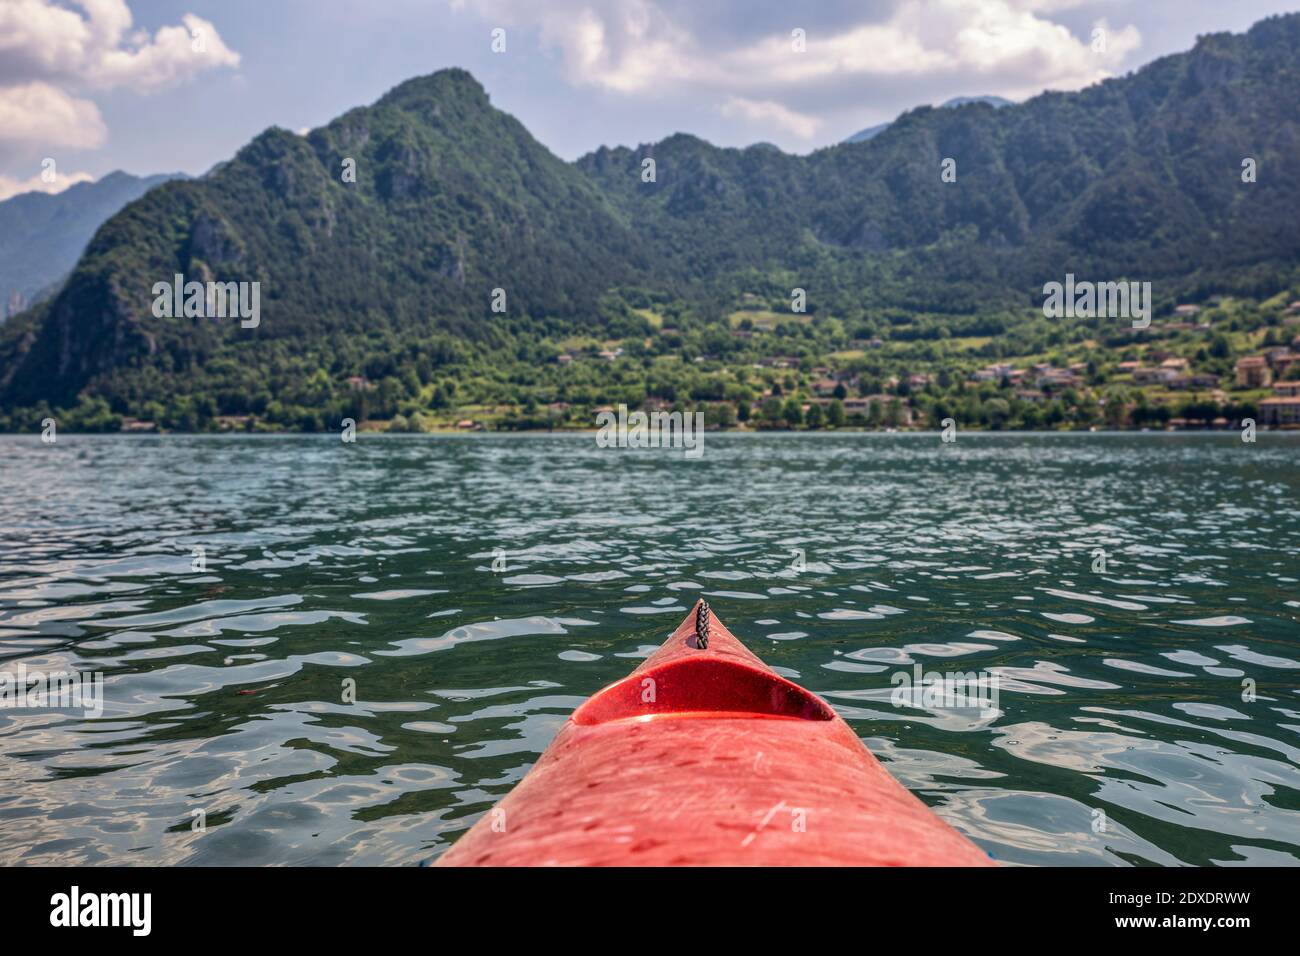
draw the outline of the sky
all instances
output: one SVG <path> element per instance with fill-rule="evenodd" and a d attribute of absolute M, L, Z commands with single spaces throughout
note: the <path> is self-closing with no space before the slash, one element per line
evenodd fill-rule
<path fill-rule="evenodd" d="M 202 173 L 271 125 L 299 131 L 323 124 L 352 107 L 369 103 L 403 80 L 455 65 L 467 69 L 485 86 L 495 106 L 517 116 L 542 143 L 567 160 L 602 145 L 637 145 L 685 131 L 726 147 L 767 141 L 796 154 L 829 145 L 913 107 L 962 95 L 998 95 L 1020 101 L 1046 89 L 1073 90 L 1138 68 L 1153 59 L 1190 48 L 1201 33 L 1244 30 L 1264 16 L 1300 10 L 1297 0 L 572 0 L 0 0 L 0 199 L 32 188 L 50 192 L 121 169 L 140 175 L 164 172 Z"/>

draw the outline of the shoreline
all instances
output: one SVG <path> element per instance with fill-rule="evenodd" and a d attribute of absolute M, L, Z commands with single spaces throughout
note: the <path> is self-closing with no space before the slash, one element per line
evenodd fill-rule
<path fill-rule="evenodd" d="M 976 425 L 957 428 L 957 434 L 1009 435 L 1168 434 L 1208 434 L 1223 435 L 1240 434 L 1241 427 L 1120 428 L 1030 429 L 993 429 Z M 202 437 L 233 436 L 237 437 L 338 436 L 340 431 L 312 431 L 280 429 L 182 431 L 173 429 L 102 431 L 82 431 L 59 429 L 59 435 L 107 437 L 158 437 L 181 436 Z M 594 428 L 523 429 L 475 429 L 433 428 L 420 431 L 392 431 L 385 429 L 357 429 L 357 435 L 405 437 L 458 437 L 596 435 L 602 430 Z M 704 433 L 712 435 L 940 435 L 942 428 L 908 428 L 878 429 L 844 426 L 837 428 L 801 429 L 779 428 L 752 429 L 730 428 L 705 428 Z M 1256 433 L 1300 434 L 1300 425 L 1267 426 L 1256 425 Z M 40 437 L 39 432 L 0 431 L 0 438 Z"/>

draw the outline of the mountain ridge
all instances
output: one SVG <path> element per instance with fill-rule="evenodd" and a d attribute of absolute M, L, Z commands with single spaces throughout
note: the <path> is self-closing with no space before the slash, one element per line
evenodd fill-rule
<path fill-rule="evenodd" d="M 998 96 L 988 95 L 954 97 L 939 104 L 939 108 L 955 108 L 975 103 L 982 103 L 997 108 L 1014 105 L 1014 101 Z M 884 131 L 894 122 L 890 121 L 866 128 L 842 140 L 840 144 L 846 144 L 870 140 Z"/>
<path fill-rule="evenodd" d="M 354 375 L 392 383 L 383 407 L 426 395 L 446 367 L 554 360 L 554 344 L 580 334 L 615 341 L 652 333 L 651 313 L 688 325 L 717 326 L 745 295 L 777 302 L 797 286 L 808 290 L 809 316 L 835 318 L 851 341 L 910 311 L 950 316 L 953 327 L 996 327 L 984 317 L 1031 305 L 1043 281 L 1070 273 L 1157 279 L 1161 307 L 1199 289 L 1276 289 L 1286 284 L 1300 255 L 1300 223 L 1276 211 L 1300 208 L 1299 14 L 1263 20 L 1246 33 L 1203 36 L 1194 49 L 1075 93 L 1047 93 L 1002 109 L 922 107 L 906 112 L 877 137 L 796 156 L 765 148 L 726 149 L 684 132 L 638 147 L 603 147 L 567 164 L 539 143 L 518 120 L 496 109 L 478 80 L 459 68 L 411 79 L 305 135 L 269 128 L 200 179 L 163 184 L 102 224 L 59 294 L 0 329 L 0 409 L 52 407 L 92 396 L 121 413 L 144 414 L 157 404 L 209 396 L 202 415 L 254 413 L 290 426 L 328 394 L 335 410 L 356 399 L 326 387 Z M 262 283 L 264 322 L 252 333 L 233 323 L 153 318 L 148 290 L 178 273 L 191 279 Z M 1242 155 L 1253 155 L 1266 173 L 1246 189 L 1239 178 Z M 356 182 L 345 182 L 340 172 L 348 159 L 356 161 Z M 955 160 L 956 182 L 940 178 L 946 158 Z M 499 289 L 508 303 L 500 314 L 490 308 Z M 656 176 L 644 181 L 645 160 L 653 159 Z"/>
<path fill-rule="evenodd" d="M 52 292 L 52 288 L 74 268 L 82 252 L 98 226 L 128 203 L 162 182 L 185 177 L 181 172 L 136 176 L 117 169 L 94 181 L 77 183 L 58 193 L 52 194 L 36 191 L 17 194 L 0 202 L 0 323 L 9 315 L 8 304 L 20 299 L 23 307 L 33 304 Z"/>

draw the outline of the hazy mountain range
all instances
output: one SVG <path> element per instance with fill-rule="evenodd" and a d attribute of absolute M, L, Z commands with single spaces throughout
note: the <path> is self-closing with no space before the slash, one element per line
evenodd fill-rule
<path fill-rule="evenodd" d="M 94 182 L 79 183 L 57 194 L 34 192 L 20 194 L 0 202 L 0 322 L 9 314 L 11 303 L 25 307 L 52 291 L 52 287 L 72 270 L 95 230 L 112 215 L 154 186 L 175 178 L 181 174 L 164 174 L 142 177 L 115 171 Z"/>
<path fill-rule="evenodd" d="M 1013 105 L 1013 101 L 997 96 L 964 96 L 950 99 L 941 104 L 941 108 L 954 108 L 972 103 L 984 103 L 997 108 Z M 873 138 L 893 124 L 888 122 L 875 125 L 862 130 L 846 138 L 843 142 L 848 143 L 862 142 Z"/>
<path fill-rule="evenodd" d="M 303 136 L 272 127 L 202 179 L 168 182 L 133 202 L 102 224 L 59 294 L 0 328 L 0 408 L 30 408 L 101 394 L 121 412 L 202 392 L 218 412 L 237 409 L 254 390 L 309 407 L 309 382 L 454 362 L 464 349 L 516 357 L 531 343 L 580 333 L 611 338 L 644 333 L 640 307 L 652 299 L 700 323 L 723 317 L 744 295 L 787 297 L 795 285 L 807 290 L 810 314 L 835 315 L 851 330 L 895 309 L 971 316 L 1041 302 L 1041 284 L 1066 274 L 1153 280 L 1159 304 L 1221 288 L 1273 289 L 1294 278 L 1300 239 L 1300 14 L 1263 20 L 1244 35 L 1206 35 L 1192 50 L 1076 93 L 1045 93 L 1019 105 L 913 109 L 872 137 L 796 157 L 770 148 L 722 149 L 685 133 L 635 148 L 602 148 L 570 164 L 555 157 L 514 118 L 494 108 L 477 80 L 458 68 L 415 79 Z M 179 273 L 189 279 L 260 283 L 261 325 L 249 330 L 236 321 L 154 318 L 152 288 Z M 1244 158 L 1257 162 L 1258 182 L 1242 183 Z M 947 159 L 955 162 L 955 182 L 940 178 Z M 505 312 L 491 311 L 498 288 L 505 293 Z"/>

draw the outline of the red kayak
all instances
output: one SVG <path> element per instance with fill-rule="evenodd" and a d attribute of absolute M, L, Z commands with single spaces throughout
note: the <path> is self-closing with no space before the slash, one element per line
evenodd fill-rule
<path fill-rule="evenodd" d="M 436 861 L 439 866 L 739 865 L 993 866 L 987 854 L 935 815 L 882 767 L 848 726 L 821 698 L 775 673 L 743 646 L 700 602 L 667 642 L 627 677 L 601 690 L 576 710 L 525 778 Z"/>

